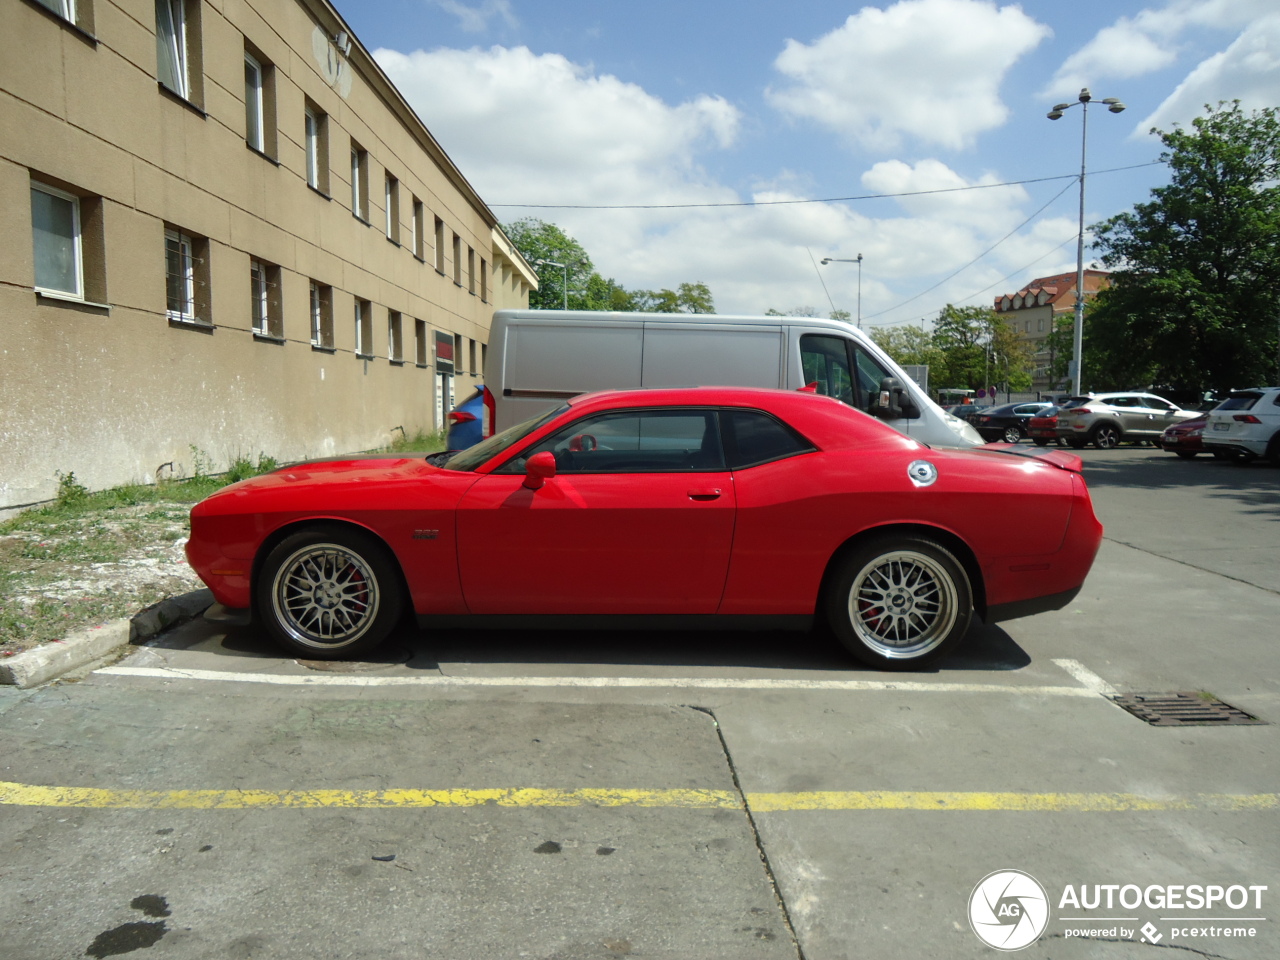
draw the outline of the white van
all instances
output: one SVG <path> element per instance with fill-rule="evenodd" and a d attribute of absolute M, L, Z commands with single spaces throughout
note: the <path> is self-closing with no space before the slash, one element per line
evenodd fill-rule
<path fill-rule="evenodd" d="M 495 403 L 494 430 L 499 431 L 544 412 L 579 394 L 606 389 L 727 385 L 798 389 L 814 383 L 818 393 L 832 396 L 888 422 L 903 433 L 933 446 L 966 447 L 985 443 L 971 425 L 942 411 L 867 335 L 847 322 L 816 318 L 534 310 L 501 310 L 494 313 L 485 366 L 485 381 Z"/>

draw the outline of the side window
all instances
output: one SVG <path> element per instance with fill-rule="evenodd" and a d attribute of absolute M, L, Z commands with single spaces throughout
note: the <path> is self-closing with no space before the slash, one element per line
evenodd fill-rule
<path fill-rule="evenodd" d="M 817 393 L 834 397 L 850 405 L 856 405 L 846 343 L 843 338 L 817 335 L 803 335 L 800 339 L 801 360 L 805 384 L 817 382 Z"/>
<path fill-rule="evenodd" d="M 863 412 L 868 412 L 872 402 L 878 398 L 881 382 L 891 375 L 876 360 L 863 350 L 859 348 L 855 348 L 858 393 L 859 401 L 857 405 Z"/>
<path fill-rule="evenodd" d="M 1159 398 L 1153 397 L 1143 397 L 1140 401 L 1141 405 L 1151 409 L 1163 412 L 1175 409 L 1173 405 Z"/>
<path fill-rule="evenodd" d="M 725 466 L 716 417 L 711 410 L 642 410 L 609 413 L 576 421 L 529 449 L 497 471 L 504 474 L 523 473 L 526 457 L 548 450 L 556 457 L 557 473 L 589 474 L 612 473 L 675 473 L 723 471 Z"/>
<path fill-rule="evenodd" d="M 766 413 L 752 410 L 728 410 L 721 413 L 726 458 L 729 468 L 736 470 L 771 462 L 801 454 L 816 451 L 815 447 L 788 427 Z"/>

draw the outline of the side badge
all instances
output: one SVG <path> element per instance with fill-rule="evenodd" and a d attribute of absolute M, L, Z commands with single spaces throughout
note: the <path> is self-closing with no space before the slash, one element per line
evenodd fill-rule
<path fill-rule="evenodd" d="M 915 487 L 925 487 L 934 483 L 938 477 L 937 468 L 930 462 L 923 460 L 915 460 L 908 467 L 908 475 Z"/>

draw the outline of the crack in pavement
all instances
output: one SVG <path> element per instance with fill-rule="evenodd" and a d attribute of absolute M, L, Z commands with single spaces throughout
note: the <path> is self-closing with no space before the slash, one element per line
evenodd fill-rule
<path fill-rule="evenodd" d="M 1068 938 L 1061 934 L 1052 934 L 1042 938 L 1048 940 L 1057 939 L 1065 941 L 1069 939 L 1086 941 L 1128 944 L 1150 947 L 1158 949 L 1171 949 L 1184 951 L 1204 957 L 1208 960 L 1233 960 L 1233 958 L 1214 953 L 1210 953 L 1187 945 L 1177 944 L 1152 943 L 1147 941 L 1135 941 L 1128 939 L 1101 937 L 1074 937 Z"/>

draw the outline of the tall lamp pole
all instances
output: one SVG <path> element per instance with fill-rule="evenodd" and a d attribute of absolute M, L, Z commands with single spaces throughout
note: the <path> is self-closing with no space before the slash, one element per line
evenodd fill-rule
<path fill-rule="evenodd" d="M 822 265 L 826 265 L 832 262 L 839 262 L 856 263 L 858 267 L 857 296 L 857 326 L 861 330 L 861 291 L 862 269 L 863 255 L 858 253 L 856 259 L 825 258 L 820 261 Z"/>
<path fill-rule="evenodd" d="M 568 306 L 568 292 L 567 275 L 568 265 L 548 260 L 539 259 L 534 261 L 534 265 L 546 265 L 556 267 L 562 269 L 563 273 L 563 286 L 564 308 L 567 312 Z"/>
<path fill-rule="evenodd" d="M 1079 218 L 1077 252 L 1077 272 L 1073 338 L 1074 373 L 1072 390 L 1075 395 L 1081 395 L 1082 391 L 1084 292 L 1084 235 L 1087 142 L 1087 108 L 1093 97 L 1087 87 L 1080 91 L 1077 102 L 1082 106 L 1082 128 L 1081 171 L 1079 179 Z M 1051 120 L 1059 120 L 1068 109 L 1075 105 L 1071 103 L 1058 103 L 1046 116 Z M 1118 114 L 1126 109 L 1126 105 L 1114 97 L 1100 101 L 1107 105 L 1110 112 Z"/>

